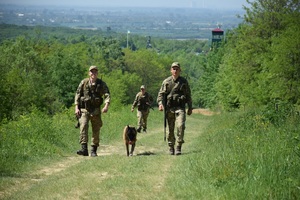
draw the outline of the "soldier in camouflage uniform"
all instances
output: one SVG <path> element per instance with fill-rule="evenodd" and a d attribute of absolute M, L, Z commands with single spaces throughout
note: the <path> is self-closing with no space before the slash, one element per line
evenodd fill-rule
<path fill-rule="evenodd" d="M 110 102 L 110 93 L 108 88 L 105 82 L 98 78 L 98 68 L 95 66 L 91 66 L 89 69 L 89 77 L 81 81 L 76 92 L 75 99 L 75 113 L 78 119 L 79 117 L 80 129 L 80 142 L 82 149 L 77 151 L 78 155 L 88 156 L 88 149 L 87 145 L 88 141 L 88 133 L 89 121 L 91 121 L 92 129 L 91 152 L 91 156 L 93 157 L 97 156 L 97 149 L 99 146 L 100 138 L 99 140 L 100 133 L 100 129 L 102 125 L 101 113 L 107 113 Z M 104 103 L 104 107 L 100 111 L 100 106 Z"/>
<path fill-rule="evenodd" d="M 184 136 L 186 116 L 186 111 L 185 106 L 188 105 L 188 109 L 187 114 L 190 115 L 192 114 L 192 104 L 191 91 L 187 80 L 180 76 L 181 70 L 179 62 L 174 62 L 171 66 L 171 72 L 172 76 L 169 77 L 163 81 L 162 85 L 158 94 L 157 101 L 159 106 L 159 110 L 162 111 L 166 108 L 166 116 L 169 129 L 167 136 L 170 154 L 175 155 L 173 154 L 180 155 L 181 153 L 181 148 L 184 141 Z M 177 135 L 176 139 L 174 133 L 175 127 L 175 123 L 176 122 Z M 175 151 L 174 146 L 177 141 L 176 154 Z"/>
<path fill-rule="evenodd" d="M 133 112 L 135 107 L 137 106 L 137 110 L 138 124 L 137 132 L 141 132 L 142 127 L 143 128 L 143 132 L 146 132 L 147 128 L 147 119 L 150 112 L 150 108 L 152 103 L 153 103 L 153 98 L 147 91 L 146 93 L 146 89 L 144 85 L 143 84 L 140 88 L 140 90 L 142 91 L 138 92 L 132 105 L 131 111 Z"/>

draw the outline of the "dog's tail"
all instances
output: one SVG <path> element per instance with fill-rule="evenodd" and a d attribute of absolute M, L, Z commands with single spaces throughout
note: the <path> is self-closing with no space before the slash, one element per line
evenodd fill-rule
<path fill-rule="evenodd" d="M 124 127 L 123 134 L 123 139 L 126 140 L 127 138 L 127 132 L 129 128 L 129 125 L 128 125 Z"/>

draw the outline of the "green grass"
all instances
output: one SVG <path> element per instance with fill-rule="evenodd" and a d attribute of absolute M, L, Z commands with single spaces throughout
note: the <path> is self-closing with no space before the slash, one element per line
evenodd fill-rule
<path fill-rule="evenodd" d="M 274 126 L 258 114 L 237 112 L 211 116 L 196 114 L 187 117 L 187 126 L 182 156 L 169 156 L 167 143 L 163 141 L 163 113 L 156 110 L 150 112 L 148 134 L 139 134 L 134 157 L 126 157 L 122 136 L 123 127 L 128 124 L 135 125 L 137 121 L 136 112 L 131 113 L 129 105 L 116 112 L 110 112 L 103 115 L 104 126 L 101 131 L 100 156 L 96 158 L 76 156 L 75 152 L 79 148 L 78 139 L 79 130 L 74 128 L 75 121 L 72 109 L 50 118 L 37 111 L 27 116 L 21 117 L 19 121 L 1 125 L 1 154 L 0 199 L 46 199 L 215 199 L 300 199 L 300 176 L 299 167 L 300 163 L 299 116 L 292 116 L 280 126 Z"/>
<path fill-rule="evenodd" d="M 188 188 L 184 193 L 178 192 L 178 199 L 188 198 L 187 194 L 194 194 L 192 199 L 298 199 L 300 196 L 300 178 L 299 163 L 300 159 L 295 150 L 294 138 L 299 136 L 299 128 L 296 124 L 285 127 L 276 128 L 270 125 L 257 128 L 257 124 L 251 129 L 243 129 L 248 124 L 237 125 L 241 116 L 240 114 L 224 114 L 220 116 L 214 116 L 213 119 L 204 131 L 205 135 L 200 135 L 197 141 L 192 144 L 194 149 L 198 148 L 200 153 L 183 157 L 184 161 L 180 162 L 177 170 L 185 169 L 185 173 L 178 173 L 177 177 L 179 185 L 174 186 L 174 194 L 178 188 Z M 198 177 L 190 179 L 186 177 Z"/>

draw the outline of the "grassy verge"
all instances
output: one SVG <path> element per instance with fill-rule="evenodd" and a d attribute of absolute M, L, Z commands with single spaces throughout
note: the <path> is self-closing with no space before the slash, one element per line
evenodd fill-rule
<path fill-rule="evenodd" d="M 172 188 L 174 193 L 178 199 L 183 199 L 188 198 L 188 194 L 193 194 L 191 199 L 298 199 L 300 196 L 300 173 L 299 169 L 300 165 L 299 148 L 299 127 L 296 121 L 288 121 L 282 127 L 275 127 L 262 121 L 258 115 L 250 116 L 239 113 L 233 114 L 225 114 L 218 116 L 214 116 L 212 120 L 204 131 L 206 133 L 199 136 L 192 145 L 194 149 L 198 149 L 197 153 L 181 158 L 183 159 L 174 170 L 177 176 L 173 177 L 177 180 Z M 184 188 L 184 191 L 179 191 L 178 188 Z M 182 170 L 181 174 L 176 172 Z M 243 117 L 247 117 L 246 121 Z"/>
<path fill-rule="evenodd" d="M 125 149 L 122 139 L 122 131 L 125 125 L 129 124 L 136 125 L 136 113 L 131 113 L 129 107 L 125 107 L 116 112 L 111 112 L 103 115 L 104 125 L 101 134 L 99 157 L 95 158 L 76 156 L 75 151 L 79 148 L 78 139 L 79 130 L 74 128 L 75 121 L 72 110 L 50 118 L 37 111 L 28 116 L 24 116 L 18 121 L 1 126 L 1 157 L 0 197 L 6 197 L 12 199 L 142 199 L 298 199 L 300 195 L 300 162 L 299 151 L 300 147 L 299 136 L 298 116 L 289 118 L 282 126 L 275 126 L 264 119 L 261 115 L 254 113 L 231 113 L 212 116 L 206 116 L 195 114 L 187 117 L 186 142 L 183 146 L 183 156 L 170 156 L 167 152 L 167 144 L 163 140 L 163 132 L 162 113 L 157 110 L 150 112 L 148 134 L 138 134 L 135 156 L 129 158 L 125 156 Z"/>

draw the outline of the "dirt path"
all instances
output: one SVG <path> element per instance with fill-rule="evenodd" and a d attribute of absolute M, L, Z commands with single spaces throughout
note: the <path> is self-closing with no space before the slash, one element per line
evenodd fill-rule
<path fill-rule="evenodd" d="M 208 109 L 194 109 L 193 112 L 195 114 L 201 114 L 207 116 L 211 116 L 217 114 L 221 114 L 219 112 L 215 112 L 211 111 Z"/>
<path fill-rule="evenodd" d="M 81 199 L 87 196 L 85 189 L 89 188 L 102 195 L 102 199 L 139 199 L 139 195 L 143 193 L 148 196 L 145 199 L 154 198 L 163 193 L 167 195 L 165 184 L 172 166 L 176 160 L 176 156 L 170 156 L 167 152 L 167 144 L 163 140 L 163 136 L 161 132 L 161 128 L 151 130 L 151 131 L 145 134 L 139 133 L 136 149 L 133 157 L 125 157 L 125 147 L 121 139 L 112 145 L 101 144 L 98 153 L 99 157 L 95 158 L 78 156 L 76 155 L 65 158 L 50 165 L 45 166 L 22 177 L 14 178 L 12 186 L 5 189 L 5 191 L 0 192 L 0 199 L 10 198 L 11 199 L 64 199 L 68 197 L 72 199 Z M 200 129 L 198 127 L 190 128 L 188 137 L 190 141 L 197 137 Z M 202 109 L 198 109 L 193 111 L 196 114 L 211 115 L 215 113 Z M 131 191 L 131 187 L 124 183 L 127 182 L 135 184 L 135 191 Z M 189 117 L 188 121 L 199 124 L 195 119 Z M 48 196 L 54 191 L 58 192 L 55 196 L 53 193 L 51 198 Z M 185 147 L 186 151 L 191 151 L 188 144 Z M 88 194 L 90 199 L 96 199 L 92 194 Z M 70 189 L 63 191 L 62 186 Z M 97 173 L 93 173 L 94 169 L 97 169 Z M 141 182 L 141 180 L 147 180 L 147 182 Z M 117 191 L 110 189 L 115 187 Z M 132 179 L 127 176 L 132 176 Z M 129 190 L 132 193 L 128 194 Z"/>

